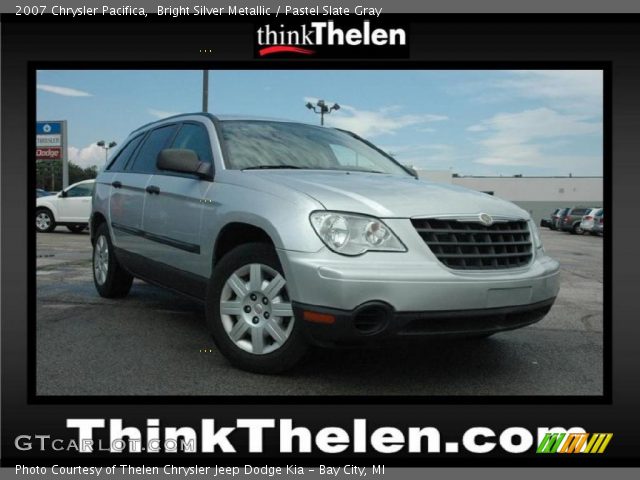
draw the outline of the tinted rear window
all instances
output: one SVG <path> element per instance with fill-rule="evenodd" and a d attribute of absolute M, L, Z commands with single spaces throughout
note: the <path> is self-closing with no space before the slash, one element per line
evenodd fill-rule
<path fill-rule="evenodd" d="M 573 209 L 571 213 L 573 215 L 584 215 L 591 210 L 587 208 L 576 208 L 578 209 Z"/>

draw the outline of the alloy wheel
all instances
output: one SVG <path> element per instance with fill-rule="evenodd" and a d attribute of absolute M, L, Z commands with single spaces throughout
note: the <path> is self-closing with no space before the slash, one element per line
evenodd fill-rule
<path fill-rule="evenodd" d="M 243 266 L 230 275 L 223 288 L 220 300 L 220 313 L 223 327 L 229 337 L 238 348 L 256 355 L 268 354 L 280 348 L 285 344 L 293 329 L 294 317 L 284 278 L 278 271 L 264 264 L 253 263 Z"/>
<path fill-rule="evenodd" d="M 49 215 L 45 212 L 41 212 L 37 214 L 36 219 L 36 226 L 39 230 L 43 231 L 48 229 L 50 227 L 51 223 L 51 219 Z"/>
<path fill-rule="evenodd" d="M 106 281 L 108 273 L 109 259 L 109 247 L 106 238 L 101 234 L 96 241 L 94 248 L 94 273 L 96 281 L 99 285 L 103 285 Z"/>

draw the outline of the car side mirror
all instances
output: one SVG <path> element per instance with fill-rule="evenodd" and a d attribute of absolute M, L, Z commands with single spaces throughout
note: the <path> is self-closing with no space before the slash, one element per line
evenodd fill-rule
<path fill-rule="evenodd" d="M 163 149 L 158 155 L 156 164 L 158 169 L 183 173 L 194 174 L 201 178 L 212 180 L 212 166 L 208 163 L 200 161 L 196 152 L 189 149 Z"/>
<path fill-rule="evenodd" d="M 68 194 L 66 190 L 62 190 L 60 193 L 60 197 L 64 198 L 68 196 Z"/>

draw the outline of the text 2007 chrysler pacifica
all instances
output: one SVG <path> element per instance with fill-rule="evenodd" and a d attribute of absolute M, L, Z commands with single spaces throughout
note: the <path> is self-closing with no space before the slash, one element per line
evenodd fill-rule
<path fill-rule="evenodd" d="M 559 290 L 558 262 L 545 255 L 538 232 L 528 213 L 508 202 L 459 187 L 420 180 L 384 152 L 351 132 L 291 122 L 187 113 L 147 125 L 133 132 L 97 181 L 93 201 L 91 232 L 95 286 L 102 297 L 119 297 L 128 294 L 134 276 L 204 301 L 208 326 L 219 349 L 236 367 L 259 372 L 278 372 L 293 366 L 302 356 L 310 343 L 325 345 L 352 344 L 398 336 L 457 334 L 485 335 L 528 325 L 541 319 L 549 310 Z"/>

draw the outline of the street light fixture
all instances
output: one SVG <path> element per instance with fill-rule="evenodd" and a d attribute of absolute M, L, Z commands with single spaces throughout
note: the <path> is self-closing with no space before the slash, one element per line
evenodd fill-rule
<path fill-rule="evenodd" d="M 118 144 L 114 141 L 112 141 L 107 144 L 104 140 L 101 140 L 96 143 L 97 146 L 102 147 L 105 151 L 105 164 L 106 164 L 108 157 L 108 151 L 112 148 L 116 146 Z"/>
<path fill-rule="evenodd" d="M 320 114 L 320 124 L 324 126 L 324 115 L 340 109 L 339 104 L 335 103 L 329 108 L 324 100 L 320 99 L 316 103 L 315 105 L 308 101 L 305 106 L 311 110 L 315 113 Z"/>

